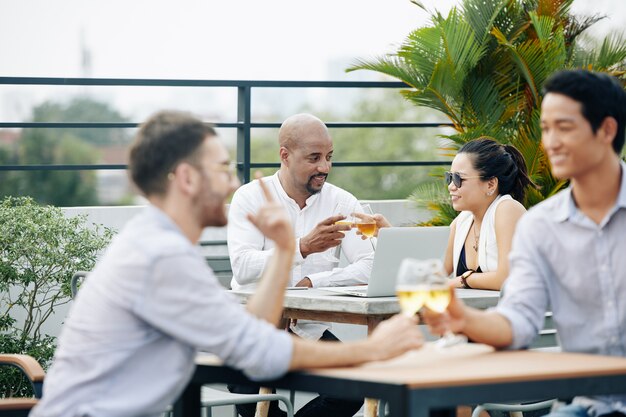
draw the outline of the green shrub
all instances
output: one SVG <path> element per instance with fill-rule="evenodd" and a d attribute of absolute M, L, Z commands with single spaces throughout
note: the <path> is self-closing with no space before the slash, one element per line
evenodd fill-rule
<path fill-rule="evenodd" d="M 55 337 L 43 333 L 42 326 L 52 315 L 57 307 L 70 302 L 70 280 L 75 271 L 92 269 L 98 255 L 108 244 L 113 234 L 112 230 L 95 225 L 91 227 L 86 224 L 86 215 L 66 218 L 61 209 L 50 206 L 39 206 L 29 197 L 7 197 L 0 204 L 0 353 L 24 353 L 35 357 L 45 369 L 49 364 L 55 348 Z M 30 395 L 30 387 L 19 376 L 17 371 L 9 368 L 0 368 L 0 397 Z"/>

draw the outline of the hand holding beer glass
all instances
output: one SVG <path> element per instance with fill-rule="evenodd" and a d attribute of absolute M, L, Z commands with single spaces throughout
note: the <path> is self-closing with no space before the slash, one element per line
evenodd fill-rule
<path fill-rule="evenodd" d="M 396 292 L 400 305 L 402 313 L 412 317 L 424 306 L 436 313 L 444 314 L 451 299 L 451 289 L 443 271 L 443 264 L 439 259 L 421 260 L 407 258 L 402 261 L 398 274 L 396 286 Z M 460 335 L 456 335 L 447 329 L 441 339 L 436 342 L 438 347 L 448 347 L 458 344 L 467 342 L 467 337 Z"/>

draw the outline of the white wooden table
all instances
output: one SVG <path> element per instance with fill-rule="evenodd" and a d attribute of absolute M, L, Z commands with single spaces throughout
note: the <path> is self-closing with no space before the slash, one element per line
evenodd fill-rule
<path fill-rule="evenodd" d="M 345 295 L 341 295 L 320 289 L 309 289 L 307 290 L 287 290 L 283 303 L 284 309 L 283 314 L 284 318 L 367 325 L 369 334 L 382 320 L 400 312 L 396 296 L 367 298 Z M 495 291 L 468 289 L 457 289 L 456 294 L 468 305 L 476 308 L 483 309 L 495 306 L 499 299 L 499 292 Z M 253 290 L 239 291 L 229 291 L 243 303 L 253 294 Z"/>

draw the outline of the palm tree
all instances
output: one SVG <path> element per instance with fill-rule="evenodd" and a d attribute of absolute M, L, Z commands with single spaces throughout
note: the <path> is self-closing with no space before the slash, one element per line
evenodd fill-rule
<path fill-rule="evenodd" d="M 369 61 L 360 60 L 347 71 L 367 69 L 380 72 L 401 80 L 411 88 L 400 92 L 408 100 L 416 105 L 436 109 L 446 115 L 454 125 L 455 134 L 442 136 L 446 139 L 443 150 L 452 154 L 467 141 L 483 136 L 516 146 L 524 155 L 529 173 L 539 189 L 529 189 L 524 204 L 529 207 L 552 195 L 564 187 L 566 183 L 552 177 L 546 157 L 540 145 L 539 109 L 541 102 L 541 87 L 548 76 L 557 70 L 569 68 L 586 68 L 610 73 L 622 79 L 625 75 L 626 45 L 622 36 L 609 36 L 599 46 L 592 42 L 585 42 L 580 34 L 603 17 L 597 16 L 578 18 L 569 12 L 573 0 L 463 0 L 460 6 L 452 8 L 447 17 L 432 11 L 430 24 L 411 32 L 395 53 Z M 418 204 L 433 209 L 437 214 L 428 224 L 449 224 L 457 214 L 450 205 L 446 190 L 440 183 L 422 185 L 411 196 Z M 442 169 L 433 170 L 433 177 L 441 177 Z M 426 10 L 417 0 L 411 1 Z"/>

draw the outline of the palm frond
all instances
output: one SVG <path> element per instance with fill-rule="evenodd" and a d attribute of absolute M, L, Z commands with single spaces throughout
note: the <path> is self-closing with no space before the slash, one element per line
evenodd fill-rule
<path fill-rule="evenodd" d="M 482 0 L 464 0 L 462 4 L 463 15 L 471 27 L 479 43 L 482 44 L 486 41 L 489 34 L 489 30 L 500 15 L 502 11 L 506 6 L 509 1 L 507 0 L 490 0 L 486 1 Z"/>
<path fill-rule="evenodd" d="M 536 177 L 537 173 L 543 172 L 547 165 L 547 160 L 540 143 L 541 134 L 540 123 L 540 113 L 539 109 L 534 109 L 532 113 L 528 124 L 521 126 L 518 136 L 511 142 L 520 152 L 523 156 L 525 160 L 528 172 L 534 182 L 540 182 L 540 178 Z"/>
<path fill-rule="evenodd" d="M 572 4 L 574 0 L 538 0 L 534 8 L 538 15 L 547 16 L 559 17 L 567 15 Z"/>
<path fill-rule="evenodd" d="M 498 41 L 509 53 L 518 70 L 527 83 L 529 91 L 532 95 L 534 102 L 539 103 L 539 96 L 538 89 L 531 71 L 526 61 L 517 48 L 507 40 L 503 33 L 497 28 L 493 28 L 491 32 Z M 534 42 L 530 41 L 525 43 L 530 45 Z M 530 48 L 523 48 L 528 52 L 530 52 Z M 535 52 L 540 54 L 541 50 Z"/>
<path fill-rule="evenodd" d="M 357 60 L 353 65 L 345 70 L 348 72 L 365 69 L 375 71 L 398 79 L 404 82 L 408 85 L 416 89 L 421 88 L 426 84 L 422 74 L 414 67 L 407 65 L 401 60 L 396 57 L 389 56 L 387 57 L 382 57 L 371 61 Z"/>
<path fill-rule="evenodd" d="M 550 42 L 543 44 L 536 40 L 525 42 L 518 46 L 516 51 L 518 55 L 523 62 L 524 68 L 528 68 L 530 78 L 525 79 L 530 85 L 532 80 L 533 88 L 538 88 L 542 85 L 549 75 L 556 71 L 565 67 L 565 62 L 566 58 L 563 37 L 557 33 L 552 38 Z M 537 100 L 534 104 L 539 104 L 541 100 Z"/>
<path fill-rule="evenodd" d="M 445 98 L 432 89 L 427 89 L 423 90 L 405 90 L 400 93 L 407 99 L 417 105 L 427 107 L 441 112 L 446 115 L 455 126 L 455 130 L 463 130 L 462 121 L 457 113 L 454 103 L 447 102 Z"/>
<path fill-rule="evenodd" d="M 422 2 L 418 0 L 410 0 L 410 2 L 421 8 L 426 11 L 428 11 Z"/>
<path fill-rule="evenodd" d="M 415 68 L 417 72 L 421 73 L 425 80 L 429 80 L 434 70 L 436 65 L 440 60 L 443 53 L 442 42 L 439 29 L 432 27 L 427 27 L 412 31 L 401 45 L 397 53 L 402 62 Z"/>
<path fill-rule="evenodd" d="M 530 12 L 529 17 L 538 39 L 542 45 L 548 44 L 551 40 L 553 32 L 553 28 L 555 27 L 555 20 L 552 16 L 544 15 L 540 16 L 535 12 Z"/>
<path fill-rule="evenodd" d="M 468 79 L 466 86 L 466 91 L 464 95 L 467 99 L 464 107 L 464 111 L 471 112 L 472 118 L 476 121 L 475 125 L 478 124 L 495 125 L 499 123 L 506 109 L 505 105 L 501 99 L 500 92 L 498 90 L 492 77 L 479 77 L 472 74 Z M 467 117 L 462 118 L 467 119 Z"/>
<path fill-rule="evenodd" d="M 461 82 L 469 71 L 475 67 L 485 53 L 486 47 L 477 38 L 471 26 L 453 9 L 445 23 L 441 25 L 442 39 L 444 44 L 445 56 L 444 60 L 450 63 L 453 67 L 457 78 L 456 82 Z"/>
<path fill-rule="evenodd" d="M 626 58 L 626 44 L 623 35 L 612 35 L 604 39 L 604 40 L 596 58 L 596 70 L 602 70 L 604 71 L 612 69 L 616 65 L 623 65 Z"/>
<path fill-rule="evenodd" d="M 599 21 L 604 19 L 608 16 L 596 14 L 592 16 L 585 16 L 581 17 L 572 15 L 570 15 L 564 28 L 565 30 L 565 37 L 567 44 L 574 44 L 579 35 L 580 35 L 590 27 Z"/>
<path fill-rule="evenodd" d="M 420 185 L 415 190 L 408 199 L 416 204 L 417 207 L 428 210 L 436 214 L 430 221 L 418 224 L 422 226 L 449 225 L 458 214 L 451 206 L 449 195 L 443 181 L 437 183 L 433 182 Z"/>

